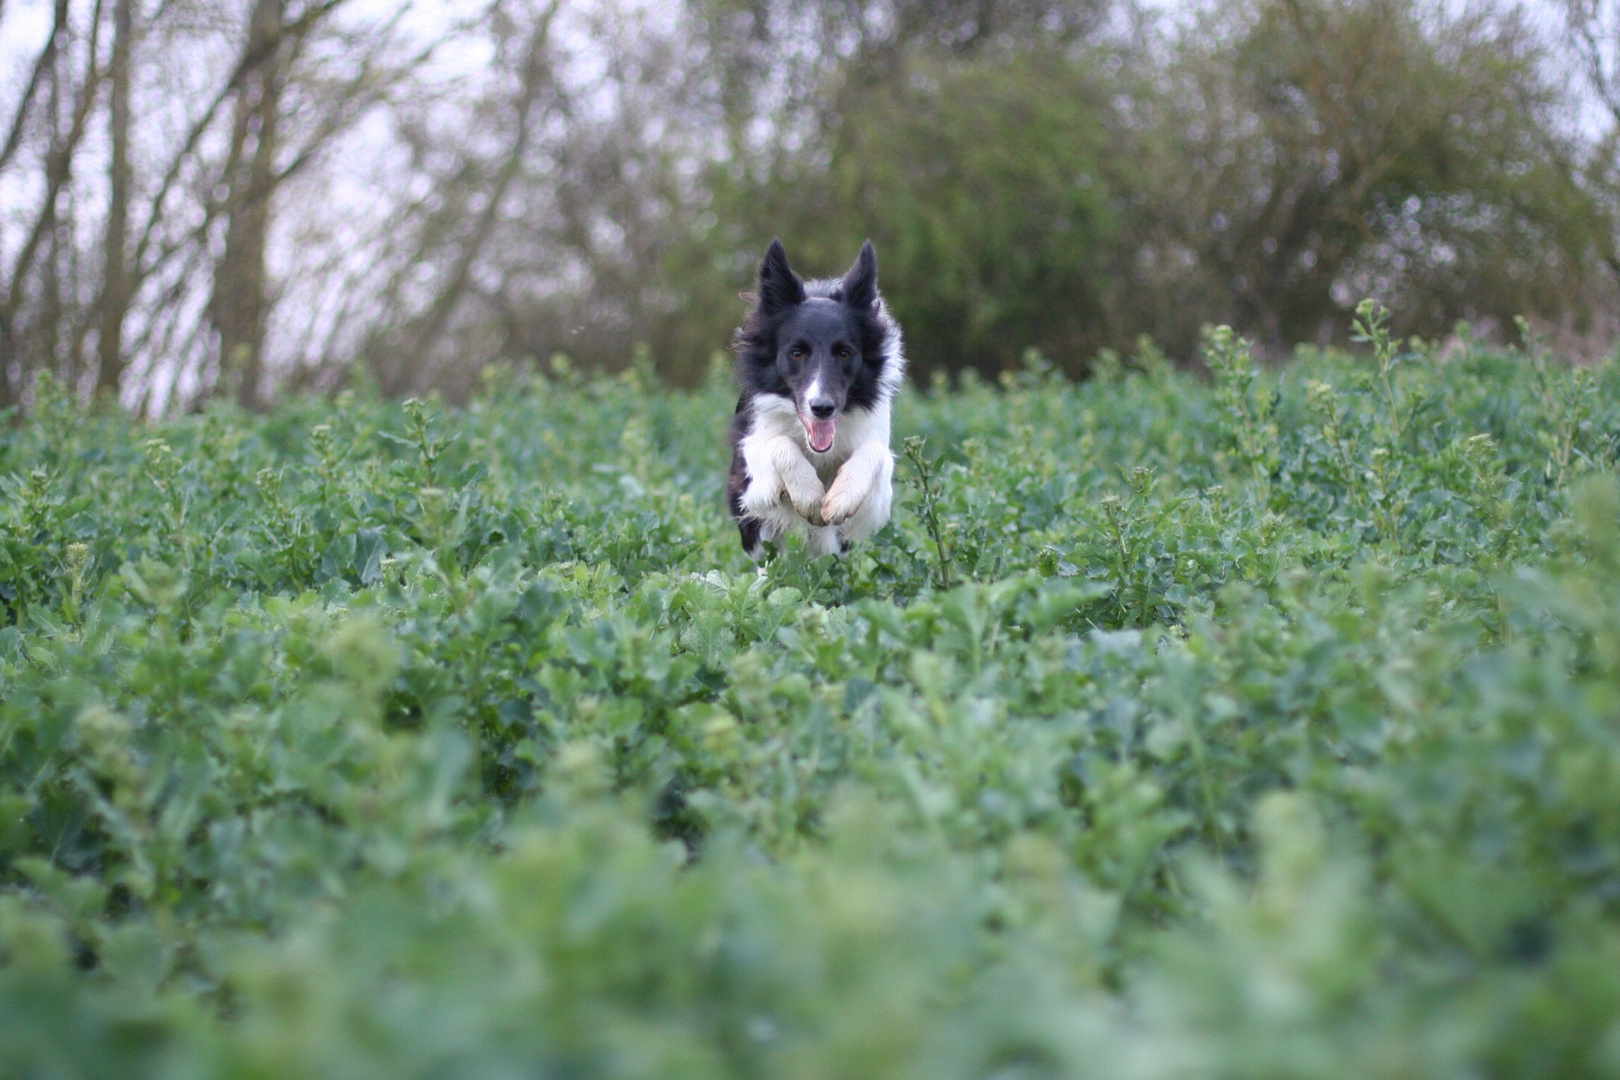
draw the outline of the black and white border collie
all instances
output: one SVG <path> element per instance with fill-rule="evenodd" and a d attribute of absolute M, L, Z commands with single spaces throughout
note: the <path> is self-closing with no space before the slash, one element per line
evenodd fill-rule
<path fill-rule="evenodd" d="M 844 278 L 805 282 L 790 268 L 781 241 L 773 239 L 760 264 L 754 306 L 734 337 L 741 395 L 729 434 L 734 452 L 728 480 L 728 501 L 750 559 L 761 559 L 765 543 L 798 533 L 815 554 L 843 554 L 852 542 L 871 536 L 889 520 L 892 501 L 891 402 L 901 383 L 904 366 L 899 327 L 878 296 L 876 256 L 868 241 Z"/>

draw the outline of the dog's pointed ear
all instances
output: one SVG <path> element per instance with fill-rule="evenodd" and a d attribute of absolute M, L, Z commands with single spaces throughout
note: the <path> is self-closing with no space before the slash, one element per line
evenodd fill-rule
<path fill-rule="evenodd" d="M 877 298 L 877 266 L 874 248 L 869 240 L 864 243 L 854 264 L 842 280 L 839 292 L 845 304 L 855 309 L 866 309 L 875 305 Z"/>
<path fill-rule="evenodd" d="M 760 264 L 758 274 L 758 306 L 763 313 L 770 314 L 801 303 L 806 299 L 802 279 L 790 268 L 784 248 L 779 239 L 773 239 Z"/>

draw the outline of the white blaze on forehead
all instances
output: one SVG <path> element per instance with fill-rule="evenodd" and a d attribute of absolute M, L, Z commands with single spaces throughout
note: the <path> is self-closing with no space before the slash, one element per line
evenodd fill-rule
<path fill-rule="evenodd" d="M 822 389 L 821 375 L 818 373 L 804 393 L 806 402 L 813 402 L 817 397 L 821 395 Z"/>

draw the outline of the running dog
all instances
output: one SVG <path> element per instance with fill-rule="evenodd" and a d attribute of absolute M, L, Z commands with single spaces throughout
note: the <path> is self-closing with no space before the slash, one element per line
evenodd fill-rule
<path fill-rule="evenodd" d="M 891 405 L 905 370 L 900 330 L 878 295 L 876 257 L 871 242 L 864 243 L 852 268 L 842 278 L 805 282 L 790 268 L 782 242 L 773 239 L 760 264 L 752 309 L 734 337 L 741 394 L 729 433 L 733 454 L 726 494 L 746 552 L 756 562 L 764 556 L 765 544 L 798 533 L 815 554 L 844 555 L 852 543 L 871 536 L 889 520 L 892 502 Z"/>

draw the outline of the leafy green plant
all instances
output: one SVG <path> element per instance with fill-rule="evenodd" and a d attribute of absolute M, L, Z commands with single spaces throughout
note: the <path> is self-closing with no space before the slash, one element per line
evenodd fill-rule
<path fill-rule="evenodd" d="M 1215 379 L 1217 401 L 1227 415 L 1238 458 L 1248 469 L 1262 493 L 1268 492 L 1272 473 L 1277 467 L 1277 428 L 1271 417 L 1276 401 L 1271 391 L 1258 381 L 1258 374 L 1253 366 L 1250 343 L 1237 336 L 1228 325 L 1209 329 L 1204 340 L 1204 359 Z"/>
<path fill-rule="evenodd" d="M 938 488 L 937 467 L 925 454 L 926 438 L 911 435 L 903 444 L 903 452 L 916 471 L 921 504 L 920 510 L 935 551 L 936 581 L 939 588 L 948 590 L 951 586 L 952 545 L 946 538 L 946 526 L 942 524 L 939 505 L 940 497 Z"/>
<path fill-rule="evenodd" d="M 1235 336 L 1212 332 L 1210 382 L 1142 354 L 1086 384 L 1059 380 L 1033 358 L 1021 374 L 897 402 L 910 490 L 887 529 L 837 562 L 790 547 L 760 569 L 745 560 L 720 501 L 727 386 L 647 395 L 630 379 L 563 374 L 445 410 L 348 394 L 252 416 L 223 409 L 147 427 L 55 411 L 6 433 L 0 547 L 0 1075 L 1148 1076 L 1601 1076 L 1620 1011 L 1620 758 L 1613 722 L 1620 665 L 1620 495 L 1614 473 L 1617 378 L 1475 347 L 1443 364 L 1403 360 L 1368 309 L 1369 357 L 1305 350 L 1289 365 L 1261 370 Z"/>

